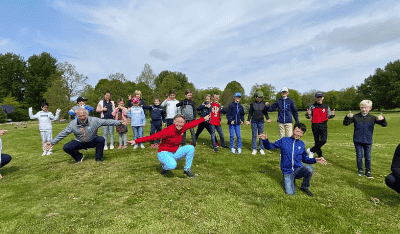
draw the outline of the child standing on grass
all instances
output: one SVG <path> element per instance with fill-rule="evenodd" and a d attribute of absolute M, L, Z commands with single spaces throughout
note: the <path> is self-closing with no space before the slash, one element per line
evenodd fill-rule
<path fill-rule="evenodd" d="M 140 101 L 139 98 L 135 97 L 131 100 L 133 105 L 128 111 L 127 117 L 131 119 L 131 124 L 133 132 L 133 140 L 135 140 L 138 138 L 143 137 L 143 128 L 145 127 L 146 121 L 144 113 L 143 108 L 139 106 Z M 143 150 L 145 147 L 143 143 L 142 142 L 140 146 Z M 136 143 L 133 148 L 137 150 L 138 145 Z"/>
<path fill-rule="evenodd" d="M 140 90 L 135 90 L 134 95 L 135 93 L 135 98 L 136 96 L 139 100 L 139 106 L 143 108 L 146 104 L 145 100 L 142 99 L 142 94 Z M 130 95 L 128 95 L 128 108 L 132 107 L 133 106 L 132 101 L 132 96 Z M 146 111 L 144 108 L 144 113 L 146 113 Z"/>
<path fill-rule="evenodd" d="M 241 132 L 240 125 L 242 125 L 244 121 L 244 107 L 239 103 L 241 99 L 241 93 L 237 92 L 234 96 L 234 100 L 228 107 L 226 115 L 228 121 L 230 137 L 230 143 L 231 153 L 235 154 L 235 142 L 234 138 L 236 133 L 237 143 L 237 153 L 240 154 L 242 153 L 242 147 Z"/>
<path fill-rule="evenodd" d="M 193 94 L 191 90 L 186 90 L 185 93 L 185 99 L 177 104 L 176 103 L 176 107 L 181 107 L 181 111 L 187 123 L 188 123 L 196 119 L 196 111 L 195 102 L 191 100 Z M 192 139 L 192 145 L 196 147 L 196 137 L 195 135 L 194 128 L 190 128 L 191 135 Z M 181 144 L 185 146 L 186 138 L 186 132 L 184 132 L 183 139 Z"/>
<path fill-rule="evenodd" d="M 209 94 L 207 94 L 205 98 L 205 101 L 199 106 L 198 106 L 196 110 L 199 111 L 200 111 L 200 117 L 204 117 L 211 114 L 211 95 Z M 211 137 L 211 132 L 210 125 L 209 121 L 204 121 L 198 125 L 198 127 L 196 131 L 196 140 L 197 140 L 199 136 L 205 128 L 206 128 L 210 135 Z M 217 139 L 215 138 L 216 143 L 218 143 Z"/>
<path fill-rule="evenodd" d="M 211 140 L 214 152 L 218 152 L 215 130 L 217 130 L 218 133 L 220 137 L 221 147 L 226 148 L 228 148 L 225 143 L 225 141 L 223 131 L 221 125 L 221 105 L 219 104 L 219 100 L 220 96 L 218 93 L 214 93 L 213 96 L 213 101 L 211 105 L 210 125 L 211 135 Z"/>
<path fill-rule="evenodd" d="M 165 113 L 163 107 L 159 104 L 161 104 L 161 100 L 159 98 L 155 98 L 154 101 L 154 105 L 149 105 L 151 106 L 145 105 L 144 104 L 143 109 L 147 109 L 151 111 L 151 124 L 150 135 L 154 135 L 153 134 L 162 130 L 162 122 L 164 121 L 165 117 Z M 159 147 L 160 139 L 159 141 L 158 139 L 156 144 L 154 144 L 154 141 L 151 141 L 151 148 L 157 148 Z"/>
<path fill-rule="evenodd" d="M 386 119 L 381 114 L 377 117 L 369 114 L 369 112 L 372 108 L 372 101 L 368 100 L 363 100 L 360 104 L 360 108 L 361 112 L 357 114 L 353 115 L 351 112 L 345 116 L 343 121 L 343 125 L 347 126 L 354 122 L 354 130 L 353 141 L 355 146 L 356 152 L 356 158 L 358 170 L 358 175 L 361 176 L 364 174 L 362 160 L 364 156 L 365 159 L 365 175 L 369 178 L 374 178 L 371 174 L 371 152 L 373 140 L 372 140 L 374 128 L 374 125 L 377 124 L 381 125 L 382 127 L 386 127 L 387 125 Z"/>
<path fill-rule="evenodd" d="M 42 145 L 43 151 L 42 156 L 47 155 L 51 155 L 52 153 L 52 149 L 49 149 L 48 151 L 44 149 L 45 143 L 51 141 L 52 139 L 52 127 L 51 120 L 57 120 L 59 117 L 60 109 L 57 109 L 55 117 L 51 112 L 48 111 L 48 103 L 43 103 L 41 107 L 42 111 L 37 112 L 34 116 L 32 112 L 32 107 L 29 108 L 29 115 L 30 119 L 38 119 L 39 121 L 39 130 L 41 135 L 42 141 Z"/>
<path fill-rule="evenodd" d="M 10 155 L 6 154 L 2 154 L 2 142 L 1 137 L 0 138 L 0 168 L 1 168 L 10 162 L 12 158 L 11 157 Z M 0 130 L 0 136 L 3 136 L 6 130 Z M 0 173 L 0 178 L 1 180 L 2 176 Z"/>
<path fill-rule="evenodd" d="M 87 101 L 88 100 L 82 97 L 78 97 L 77 100 L 77 105 L 71 108 L 71 110 L 69 110 L 68 114 L 74 117 L 76 121 L 77 117 L 76 112 L 79 108 L 84 108 L 89 116 L 89 112 L 95 111 L 94 110 L 94 108 L 88 105 L 85 105 L 85 101 Z"/>
<path fill-rule="evenodd" d="M 262 101 L 263 99 L 263 92 L 259 91 L 255 93 L 255 95 L 256 101 L 250 105 L 248 118 L 246 122 L 247 125 L 249 125 L 251 120 L 252 138 L 252 149 L 253 147 L 252 153 L 254 156 L 257 152 L 257 136 L 263 133 L 264 125 L 264 115 L 268 122 L 272 122 L 271 121 L 269 117 L 267 109 L 268 109 Z M 265 156 L 264 148 L 263 143 L 262 145 L 261 140 L 259 140 L 260 153 Z"/>
<path fill-rule="evenodd" d="M 176 105 L 180 102 L 177 100 L 176 99 L 176 95 L 174 90 L 170 90 L 168 98 L 166 100 L 165 99 L 161 105 L 162 107 L 166 107 L 166 121 L 167 127 L 171 125 L 173 123 L 174 117 L 178 114 L 180 114 L 180 107 L 179 109 Z"/>
<path fill-rule="evenodd" d="M 125 104 L 123 99 L 119 99 L 117 102 L 118 106 L 115 108 L 112 114 L 113 114 L 115 120 L 127 121 L 127 108 L 125 108 Z M 126 125 L 120 125 L 116 127 L 116 128 L 119 135 L 119 145 L 118 149 L 123 149 L 127 148 L 127 137 L 128 127 L 127 129 Z"/>

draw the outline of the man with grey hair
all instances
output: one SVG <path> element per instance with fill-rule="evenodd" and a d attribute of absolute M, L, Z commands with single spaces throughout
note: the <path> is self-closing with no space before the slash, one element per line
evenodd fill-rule
<path fill-rule="evenodd" d="M 76 163 L 81 163 L 84 157 L 78 150 L 89 148 L 96 148 L 96 152 L 95 157 L 97 162 L 102 163 L 103 152 L 105 141 L 104 137 L 101 137 L 97 135 L 98 128 L 101 126 L 115 126 L 123 124 L 125 125 L 129 122 L 122 122 L 117 120 L 109 119 L 102 119 L 94 117 L 88 116 L 86 110 L 83 108 L 81 108 L 76 111 L 77 116 L 78 116 L 77 120 L 72 120 L 65 129 L 60 132 L 52 141 L 45 144 L 45 148 L 48 149 L 52 147 L 71 133 L 74 133 L 75 139 L 71 141 L 64 145 L 63 150 L 70 155 L 75 159 Z"/>

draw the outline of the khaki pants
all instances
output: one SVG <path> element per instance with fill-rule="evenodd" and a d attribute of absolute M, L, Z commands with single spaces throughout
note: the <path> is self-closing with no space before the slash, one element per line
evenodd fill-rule
<path fill-rule="evenodd" d="M 285 123 L 287 124 L 278 123 L 279 132 L 280 134 L 280 138 L 285 137 L 291 137 L 292 135 L 293 128 L 292 127 L 292 123 Z"/>

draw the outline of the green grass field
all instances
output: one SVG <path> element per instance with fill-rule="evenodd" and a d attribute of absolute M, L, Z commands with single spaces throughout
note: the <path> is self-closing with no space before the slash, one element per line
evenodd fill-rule
<path fill-rule="evenodd" d="M 200 137 L 191 170 L 198 175 L 193 180 L 182 175 L 184 161 L 180 161 L 177 168 L 166 177 L 160 175 L 161 168 L 156 155 L 157 150 L 146 145 L 146 149 L 109 150 L 104 152 L 104 164 L 97 164 L 94 159 L 94 149 L 85 152 L 86 158 L 81 164 L 74 165 L 71 157 L 62 151 L 62 145 L 74 138 L 72 134 L 55 146 L 53 155 L 42 157 L 41 141 L 37 122 L 30 123 L 27 128 L 1 125 L 0 129 L 10 129 L 3 137 L 3 152 L 11 155 L 13 160 L 0 171 L 4 178 L 0 180 L 0 233 L 400 233 L 400 195 L 386 187 L 383 179 L 389 174 L 393 153 L 398 143 L 400 119 L 397 112 L 383 113 L 388 122 L 388 127 L 375 126 L 374 143 L 372 153 L 372 179 L 357 176 L 355 151 L 352 141 L 353 125 L 346 127 L 342 125 L 345 112 L 337 112 L 337 116 L 329 121 L 328 142 L 322 149 L 328 165 L 315 164 L 310 190 L 316 195 L 312 198 L 299 191 L 293 196 L 286 195 L 281 184 L 282 176 L 279 165 L 279 151 L 267 151 L 265 156 L 251 154 L 251 127 L 246 125 L 242 126 L 243 151 L 242 155 L 233 155 L 226 149 L 221 149 L 219 153 L 212 152 L 209 135 L 205 130 Z M 264 128 L 272 142 L 278 139 L 276 113 L 270 113 L 274 123 L 266 124 Z M 301 121 L 307 124 L 308 130 L 302 139 L 308 148 L 314 144 L 310 124 L 301 111 Z M 53 125 L 53 137 L 67 125 L 58 123 Z M 223 116 L 225 138 L 229 142 L 228 127 Z M 149 124 L 145 129 L 145 135 L 149 133 Z M 132 139 L 131 128 L 127 138 Z M 297 180 L 298 188 L 302 180 Z"/>

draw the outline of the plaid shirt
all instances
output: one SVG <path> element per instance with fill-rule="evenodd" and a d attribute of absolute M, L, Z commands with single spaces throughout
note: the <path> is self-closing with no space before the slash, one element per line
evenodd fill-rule
<path fill-rule="evenodd" d="M 98 128 L 101 126 L 114 126 L 121 125 L 121 121 L 110 119 L 102 119 L 88 116 L 88 117 L 85 123 L 82 123 L 78 120 L 72 120 L 65 129 L 60 132 L 51 142 L 52 146 L 56 144 L 67 136 L 71 133 L 74 133 L 76 140 L 80 142 L 89 142 L 93 140 L 97 135 Z"/>

